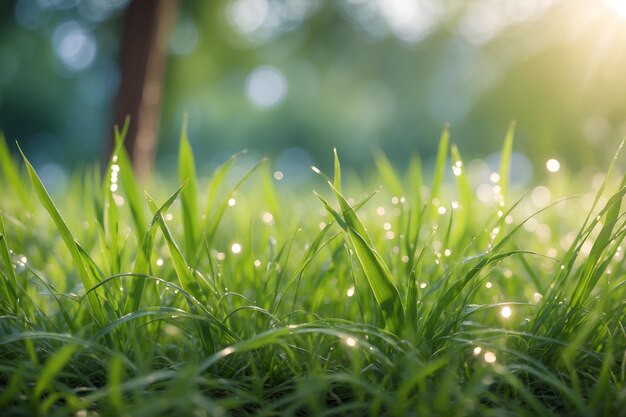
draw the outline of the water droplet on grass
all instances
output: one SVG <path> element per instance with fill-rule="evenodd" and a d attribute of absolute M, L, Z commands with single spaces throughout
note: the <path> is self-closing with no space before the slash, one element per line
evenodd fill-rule
<path fill-rule="evenodd" d="M 346 337 L 344 341 L 347 346 L 350 347 L 356 347 L 358 343 L 356 339 L 352 337 Z"/>
<path fill-rule="evenodd" d="M 356 287 L 352 286 L 350 287 L 349 287 L 346 293 L 347 297 L 351 297 L 354 296 L 355 292 L 355 288 Z"/>
<path fill-rule="evenodd" d="M 241 253 L 242 249 L 242 246 L 238 243 L 234 242 L 231 247 L 231 251 L 235 254 L 237 254 Z"/>

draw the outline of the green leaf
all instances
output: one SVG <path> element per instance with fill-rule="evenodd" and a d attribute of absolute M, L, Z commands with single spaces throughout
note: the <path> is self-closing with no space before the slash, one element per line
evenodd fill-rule
<path fill-rule="evenodd" d="M 183 191 L 181 196 L 183 215 L 183 222 L 185 242 L 185 253 L 189 256 L 193 256 L 197 251 L 198 233 L 200 229 L 198 211 L 198 192 L 197 179 L 193 154 L 188 138 L 187 131 L 187 114 L 185 114 L 181 131 L 179 154 L 179 182 L 187 181 L 187 185 Z"/>
<path fill-rule="evenodd" d="M 338 156 L 337 149 L 335 148 L 333 149 L 334 159 L 334 177 L 333 184 L 336 189 L 340 191 L 341 191 L 341 168 Z"/>
<path fill-rule="evenodd" d="M 6 268 L 7 282 L 3 283 L 3 287 L 6 299 L 12 304 L 13 312 L 17 313 L 17 295 L 16 290 L 19 288 L 16 274 L 11 261 L 9 249 L 7 245 L 7 235 L 4 226 L 3 215 L 0 211 L 0 254 Z"/>
<path fill-rule="evenodd" d="M 331 209 L 329 205 L 322 200 L 326 208 L 344 229 L 354 250 L 378 305 L 381 309 L 387 326 L 391 331 L 398 332 L 402 330 L 404 322 L 404 309 L 397 288 L 393 285 L 391 272 L 380 255 L 376 252 L 365 227 L 358 218 L 354 210 L 334 185 L 329 183 L 330 187 L 334 192 L 342 211 L 341 215 Z M 340 169 L 339 157 L 335 151 L 335 169 Z M 335 183 L 341 185 L 340 177 L 335 171 Z"/>
<path fill-rule="evenodd" d="M 3 132 L 0 130 L 0 171 L 7 184 L 17 195 L 21 202 L 25 207 L 29 208 L 31 204 L 28 196 L 28 192 L 26 191 L 20 178 L 20 173 L 16 162 L 10 154 Z"/>
<path fill-rule="evenodd" d="M 455 210 L 455 225 L 453 233 L 451 245 L 457 245 L 467 231 L 468 226 L 472 209 L 473 195 L 465 167 L 460 154 L 455 144 L 451 145 L 451 153 L 453 164 L 453 171 L 456 181 L 459 194 L 459 208 Z"/>
<path fill-rule="evenodd" d="M 446 125 L 440 137 L 438 149 L 431 188 L 430 201 L 429 205 L 431 206 L 430 215 L 430 219 L 436 218 L 438 206 L 437 208 L 433 202 L 440 198 L 441 188 L 445 175 L 449 144 L 449 127 Z"/>
<path fill-rule="evenodd" d="M 507 202 L 507 198 L 509 185 L 510 167 L 512 151 L 513 141 L 516 123 L 514 120 L 510 124 L 505 137 L 501 153 L 499 173 L 499 181 L 500 191 L 503 201 Z"/>
<path fill-rule="evenodd" d="M 34 169 L 20 148 L 21 153 L 36 194 L 39 200 L 51 217 L 55 224 L 59 233 L 70 253 L 85 290 L 92 288 L 96 283 L 95 279 L 90 274 L 84 264 L 82 256 L 75 241 L 71 232 Z M 97 322 L 101 325 L 105 322 L 105 316 L 96 294 L 91 292 L 88 297 L 89 303 L 95 318 Z"/>
<path fill-rule="evenodd" d="M 135 274 L 150 274 L 151 270 L 150 262 L 156 230 L 159 223 L 163 216 L 178 197 L 184 188 L 186 183 L 183 183 L 167 200 L 163 205 L 156 209 L 152 221 L 141 242 L 140 249 L 135 260 L 135 264 L 133 270 Z M 125 303 L 124 312 L 128 313 L 136 310 L 140 307 L 144 286 L 144 280 L 132 280 L 129 295 Z"/>
<path fill-rule="evenodd" d="M 67 364 L 78 348 L 78 345 L 70 344 L 64 346 L 47 360 L 35 384 L 33 391 L 33 395 L 34 399 L 38 399 L 49 386 L 55 377 L 65 366 Z"/>
<path fill-rule="evenodd" d="M 119 166 L 118 177 L 125 195 L 131 214 L 133 222 L 135 234 L 139 243 L 146 232 L 146 225 L 143 196 L 139 189 L 132 165 L 125 147 L 123 145 L 129 128 L 130 118 L 126 117 L 121 133 L 116 125 L 115 132 L 116 151 L 111 159 Z"/>

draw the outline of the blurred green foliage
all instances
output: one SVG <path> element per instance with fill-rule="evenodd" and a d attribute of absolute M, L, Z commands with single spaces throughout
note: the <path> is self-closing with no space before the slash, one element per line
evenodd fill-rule
<path fill-rule="evenodd" d="M 397 165 L 404 166 L 410 155 L 418 152 L 426 163 L 433 158 L 441 129 L 449 121 L 452 141 L 458 144 L 467 160 L 496 151 L 511 120 L 518 120 L 515 151 L 533 163 L 535 176 L 543 174 L 547 158 L 558 158 L 569 170 L 591 165 L 604 166 L 626 130 L 626 80 L 622 74 L 626 64 L 626 15 L 620 1 L 496 0 L 311 0 L 214 0 L 182 2 L 169 43 L 168 67 L 163 100 L 158 167 L 172 166 L 183 112 L 189 112 L 189 134 L 201 169 L 218 164 L 232 153 L 246 147 L 256 154 L 276 156 L 276 168 L 314 164 L 328 167 L 330 147 L 338 146 L 347 166 L 368 167 L 375 148 L 382 148 Z M 0 3 L 0 125 L 9 139 L 18 139 L 36 165 L 57 164 L 67 167 L 99 158 L 112 128 L 112 105 L 119 79 L 117 58 L 125 0 L 19 0 Z"/>

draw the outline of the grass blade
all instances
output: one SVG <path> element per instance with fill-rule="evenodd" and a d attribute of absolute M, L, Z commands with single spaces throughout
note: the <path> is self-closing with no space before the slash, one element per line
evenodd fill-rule
<path fill-rule="evenodd" d="M 349 242 L 355 253 L 378 305 L 381 309 L 387 328 L 397 333 L 404 327 L 404 310 L 400 296 L 397 289 L 392 282 L 391 272 L 380 255 L 375 250 L 371 240 L 364 226 L 358 218 L 354 210 L 348 203 L 340 192 L 334 185 L 329 183 L 338 201 L 342 211 L 341 216 L 333 210 L 329 212 L 337 220 L 347 234 Z M 340 169 L 339 157 L 335 151 L 335 169 Z M 335 172 L 335 182 L 341 186 L 340 176 Z M 330 205 L 322 201 L 328 210 Z"/>
<path fill-rule="evenodd" d="M 152 221 L 141 242 L 140 250 L 135 260 L 133 272 L 136 274 L 142 274 L 151 275 L 151 270 L 150 260 L 152 254 L 155 235 L 159 221 L 182 192 L 185 182 L 155 211 Z M 124 311 L 126 314 L 138 309 L 141 303 L 144 286 L 144 280 L 132 280 L 129 295 L 125 302 Z"/>
<path fill-rule="evenodd" d="M 114 132 L 115 136 L 116 150 L 112 158 L 113 162 L 119 167 L 118 176 L 128 203 L 132 218 L 136 237 L 139 243 L 146 232 L 146 223 L 144 209 L 144 203 L 142 195 L 139 189 L 132 165 L 125 147 L 123 145 L 129 128 L 130 118 L 127 117 L 121 131 L 116 125 Z"/>
<path fill-rule="evenodd" d="M 453 173 L 455 177 L 459 194 L 459 207 L 455 211 L 455 225 L 451 244 L 456 246 L 466 233 L 469 223 L 469 219 L 472 208 L 473 195 L 465 167 L 460 154 L 455 144 L 451 145 L 451 154 L 453 162 Z"/>
<path fill-rule="evenodd" d="M 514 120 L 509 126 L 505 137 L 500 157 L 499 179 L 500 193 L 502 197 L 502 201 L 506 201 L 508 193 L 509 183 L 510 169 L 513 141 L 516 123 Z"/>
<path fill-rule="evenodd" d="M 51 217 L 56 226 L 59 233 L 70 253 L 79 275 L 86 291 L 96 285 L 96 281 L 86 268 L 81 254 L 71 232 L 34 169 L 20 148 L 20 150 L 25 164 L 36 194 L 39 200 Z M 102 326 L 105 321 L 105 316 L 96 294 L 91 292 L 88 297 L 90 306 L 96 320 Z"/>
<path fill-rule="evenodd" d="M 67 364 L 78 348 L 78 345 L 72 344 L 64 346 L 47 360 L 37 380 L 33 390 L 33 397 L 36 399 L 40 397 L 49 386 L 52 381 L 55 377 L 65 366 Z"/>
<path fill-rule="evenodd" d="M 187 133 L 187 114 L 185 114 L 183 120 L 181 132 L 179 152 L 179 180 L 181 183 L 186 181 L 187 185 L 182 192 L 181 198 L 183 214 L 183 223 L 185 242 L 185 253 L 189 256 L 193 256 L 197 251 L 198 234 L 199 228 L 198 203 L 198 190 L 196 173 L 193 153 L 189 141 Z"/>
<path fill-rule="evenodd" d="M 6 298 L 11 304 L 13 312 L 17 314 L 17 296 L 16 289 L 19 288 L 16 274 L 11 261 L 10 254 L 7 244 L 7 238 L 4 226 L 3 215 L 0 211 L 0 254 L 6 268 L 7 281 L 3 285 L 4 292 Z"/>
<path fill-rule="evenodd" d="M 16 162 L 12 157 L 9 151 L 3 132 L 0 130 L 0 171 L 7 185 L 10 186 L 13 191 L 15 191 L 21 202 L 25 207 L 30 208 L 30 200 L 21 180 L 19 169 Z"/>
<path fill-rule="evenodd" d="M 433 173 L 433 178 L 431 187 L 430 202 L 429 204 L 431 208 L 430 213 L 430 219 L 436 218 L 438 208 L 436 204 L 440 196 L 441 188 L 445 175 L 449 144 L 449 127 L 446 125 L 440 137 L 434 170 Z"/>

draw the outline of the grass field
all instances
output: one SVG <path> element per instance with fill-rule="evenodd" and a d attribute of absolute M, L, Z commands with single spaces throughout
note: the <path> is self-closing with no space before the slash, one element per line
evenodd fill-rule
<path fill-rule="evenodd" d="M 382 154 L 375 155 L 376 171 L 364 179 L 341 171 L 340 159 L 335 152 L 334 172 L 327 177 L 321 171 L 310 187 L 293 187 L 276 180 L 266 162 L 242 171 L 236 155 L 212 173 L 196 173 L 190 144 L 183 130 L 179 156 L 179 179 L 138 179 L 134 177 L 118 131 L 115 153 L 103 176 L 99 167 L 85 168 L 72 177 L 67 190 L 52 200 L 26 156 L 20 163 L 9 155 L 5 140 L 0 141 L 0 414 L 4 416 L 159 416 L 287 415 L 592 416 L 626 416 L 626 295 L 623 242 L 626 226 L 622 202 L 626 189 L 617 167 L 591 177 L 562 170 L 523 190 L 508 183 L 513 137 L 512 127 L 505 137 L 499 169 L 478 195 L 459 153 L 443 132 L 433 172 L 422 172 L 419 159 L 413 159 L 406 173 L 399 174 Z"/>

